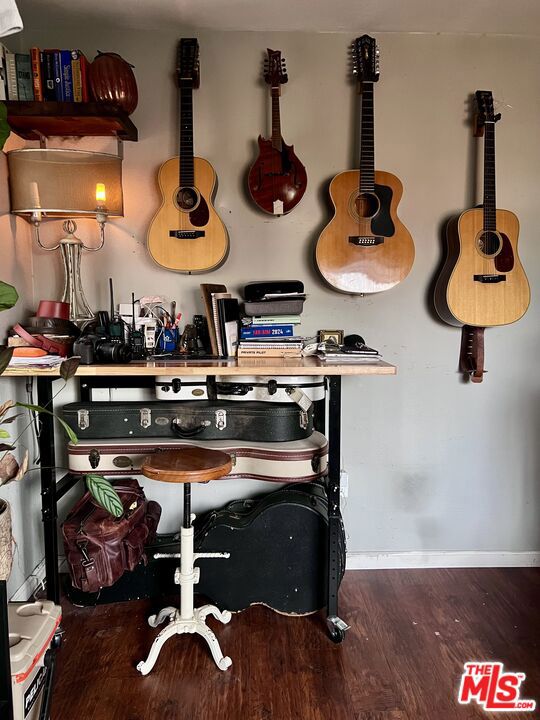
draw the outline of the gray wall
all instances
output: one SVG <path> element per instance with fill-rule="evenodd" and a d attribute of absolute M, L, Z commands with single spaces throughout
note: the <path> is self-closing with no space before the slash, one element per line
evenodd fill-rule
<path fill-rule="evenodd" d="M 125 217 L 109 224 L 105 250 L 85 258 L 84 276 L 91 304 L 103 306 L 107 301 L 107 277 L 114 275 L 117 299 L 129 300 L 130 294 L 159 293 L 176 300 L 186 319 L 201 308 L 198 286 L 201 281 L 223 282 L 234 292 L 250 279 L 302 278 L 309 294 L 302 329 L 308 335 L 322 327 L 358 331 L 399 368 L 398 376 L 344 380 L 343 462 L 350 475 L 350 494 L 344 505 L 350 551 L 540 550 L 538 473 L 539 381 L 536 370 L 539 348 L 537 292 L 540 260 L 536 214 L 539 163 L 537 70 L 540 62 L 540 42 L 532 38 L 381 34 L 381 80 L 376 89 L 377 166 L 399 175 L 405 190 L 399 213 L 416 242 L 416 263 L 409 277 L 396 289 L 371 297 L 348 297 L 327 289 L 317 277 L 311 258 L 313 244 L 328 218 L 327 183 L 336 172 L 355 165 L 353 131 L 355 93 L 347 78 L 347 45 L 353 35 L 328 34 L 182 31 L 181 23 L 162 32 L 121 30 L 107 25 L 70 25 L 49 15 L 48 27 L 41 29 L 39 15 L 28 16 L 23 44 L 66 48 L 78 43 L 91 59 L 96 49 L 117 51 L 134 64 L 141 98 L 133 119 L 140 132 L 140 143 L 125 145 L 124 177 Z M 471 133 L 466 123 L 468 95 L 478 88 L 492 89 L 503 116 L 497 134 L 499 206 L 515 210 L 521 222 L 520 254 L 533 289 L 532 305 L 524 319 L 515 325 L 486 331 L 486 362 L 489 373 L 481 386 L 464 385 L 456 371 L 461 332 L 434 319 L 429 289 L 441 256 L 441 230 L 445 217 L 477 202 Z M 174 68 L 175 42 L 181 35 L 198 35 L 201 47 L 202 82 L 195 96 L 195 145 L 197 153 L 213 162 L 220 180 L 216 205 L 231 234 L 231 253 L 226 265 L 213 274 L 187 278 L 154 266 L 145 248 L 145 231 L 160 201 L 155 180 L 157 166 L 176 151 Z M 258 133 L 268 131 L 267 94 L 257 78 L 265 48 L 281 48 L 288 62 L 290 80 L 283 93 L 282 124 L 285 140 L 293 142 L 309 173 L 309 188 L 301 205 L 289 216 L 276 219 L 259 214 L 245 199 L 244 180 Z M 60 290 L 59 258 L 35 250 L 35 298 L 52 296 Z M 247 482 L 198 489 L 197 496 L 204 506 L 253 491 Z M 153 496 L 166 501 L 165 527 L 176 523 L 176 509 L 171 510 L 172 493 L 152 484 Z M 87 223 L 80 234 L 95 232 L 95 225 Z"/>

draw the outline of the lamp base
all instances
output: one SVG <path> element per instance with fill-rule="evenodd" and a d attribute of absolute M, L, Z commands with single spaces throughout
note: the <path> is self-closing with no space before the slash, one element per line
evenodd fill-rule
<path fill-rule="evenodd" d="M 64 230 L 67 234 L 60 242 L 60 248 L 64 267 L 65 279 L 62 301 L 70 304 L 70 320 L 76 323 L 80 323 L 93 318 L 95 314 L 90 307 L 83 291 L 80 271 L 81 257 L 83 245 L 82 241 L 74 235 L 77 226 L 73 220 L 68 220 L 63 224 Z"/>

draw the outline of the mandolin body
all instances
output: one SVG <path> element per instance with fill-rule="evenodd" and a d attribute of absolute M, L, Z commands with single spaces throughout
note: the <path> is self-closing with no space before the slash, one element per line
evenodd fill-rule
<path fill-rule="evenodd" d="M 367 208 L 359 192 L 360 174 L 359 170 L 350 170 L 337 174 L 330 183 L 330 195 L 334 208 L 334 216 L 319 237 L 316 247 L 316 263 L 321 274 L 328 284 L 340 291 L 354 294 L 375 293 L 392 288 L 407 276 L 414 262 L 415 250 L 412 236 L 397 216 L 397 208 L 402 195 L 402 184 L 395 175 L 382 171 L 374 171 L 374 193 L 368 200 L 371 206 Z M 359 236 L 366 245 L 356 245 L 351 239 Z M 377 244 L 369 244 L 370 240 Z"/>
<path fill-rule="evenodd" d="M 250 169 L 248 176 L 248 186 L 251 197 L 261 210 L 272 215 L 283 215 L 291 211 L 301 201 L 307 186 L 307 174 L 305 168 L 295 154 L 293 146 L 281 141 L 281 150 L 275 148 L 272 139 L 266 139 L 259 135 L 258 141 L 259 153 L 257 159 Z"/>
<path fill-rule="evenodd" d="M 446 261 L 435 288 L 435 308 L 444 321 L 457 326 L 466 325 L 480 327 L 486 327 L 510 324 L 520 319 L 527 310 L 530 300 L 530 288 L 517 251 L 519 228 L 519 221 L 515 214 L 507 210 L 496 210 L 496 233 L 500 242 L 496 252 L 488 257 L 482 252 L 482 240 L 484 229 L 483 208 L 474 208 L 466 211 L 448 223 L 446 232 L 448 248 Z"/>
<path fill-rule="evenodd" d="M 162 198 L 161 205 L 151 222 L 147 236 L 147 244 L 150 255 L 157 264 L 168 269 L 187 274 L 207 272 L 218 268 L 226 261 L 229 248 L 229 240 L 226 228 L 213 206 L 217 177 L 213 167 L 207 160 L 197 157 L 193 157 L 195 186 L 187 188 L 184 194 L 179 186 L 180 165 L 178 156 L 165 161 L 158 171 L 158 182 Z"/>

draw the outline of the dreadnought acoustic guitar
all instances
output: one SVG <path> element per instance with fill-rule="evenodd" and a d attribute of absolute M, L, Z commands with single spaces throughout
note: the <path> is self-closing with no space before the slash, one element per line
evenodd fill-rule
<path fill-rule="evenodd" d="M 334 216 L 319 237 L 316 247 L 316 263 L 321 274 L 332 287 L 343 292 L 361 294 L 383 291 L 393 287 L 407 276 L 413 264 L 415 252 L 412 237 L 397 215 L 397 207 L 402 195 L 402 184 L 395 175 L 375 169 L 374 152 L 374 84 L 379 78 L 379 52 L 375 40 L 366 34 L 353 42 L 353 74 L 357 76 L 361 100 L 360 170 L 345 171 L 335 176 L 330 184 L 330 194 L 334 207 Z"/>
<path fill-rule="evenodd" d="M 216 183 L 216 173 L 208 161 L 193 155 L 193 115 L 192 90 L 199 87 L 199 49 L 197 40 L 193 38 L 180 39 L 178 50 L 177 74 L 180 100 L 179 155 L 166 161 L 159 170 L 158 181 L 162 196 L 162 203 L 150 225 L 147 238 L 148 249 L 154 261 L 165 268 L 184 273 L 200 273 L 218 268 L 226 259 L 229 247 L 228 233 L 212 204 Z"/>
<path fill-rule="evenodd" d="M 483 203 L 481 207 L 467 210 L 456 219 L 450 221 L 447 227 L 448 256 L 435 288 L 435 305 L 438 313 L 444 321 L 457 326 L 487 327 L 508 324 L 516 321 L 524 315 L 530 302 L 530 291 L 528 281 L 517 253 L 519 222 L 514 213 L 496 208 L 495 156 L 495 124 L 500 118 L 500 114 L 494 115 L 492 92 L 487 91 L 476 91 L 478 110 L 476 122 L 477 135 L 484 135 L 484 188 Z"/>
<path fill-rule="evenodd" d="M 307 184 L 307 176 L 305 168 L 294 152 L 294 146 L 287 145 L 281 136 L 280 113 L 280 103 L 281 85 L 288 81 L 285 66 L 285 61 L 281 56 L 281 52 L 267 49 L 268 57 L 265 63 L 264 80 L 271 86 L 272 110 L 272 139 L 258 138 L 259 154 L 248 175 L 248 189 L 253 200 L 263 211 L 277 216 L 287 214 L 299 203 L 305 192 Z"/>

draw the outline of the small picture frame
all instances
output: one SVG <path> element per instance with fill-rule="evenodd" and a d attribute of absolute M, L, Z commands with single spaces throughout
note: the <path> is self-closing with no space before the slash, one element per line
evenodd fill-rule
<path fill-rule="evenodd" d="M 340 346 L 343 344 L 344 334 L 344 330 L 318 330 L 318 339 L 319 343 L 325 342 L 332 344 L 336 344 Z"/>

